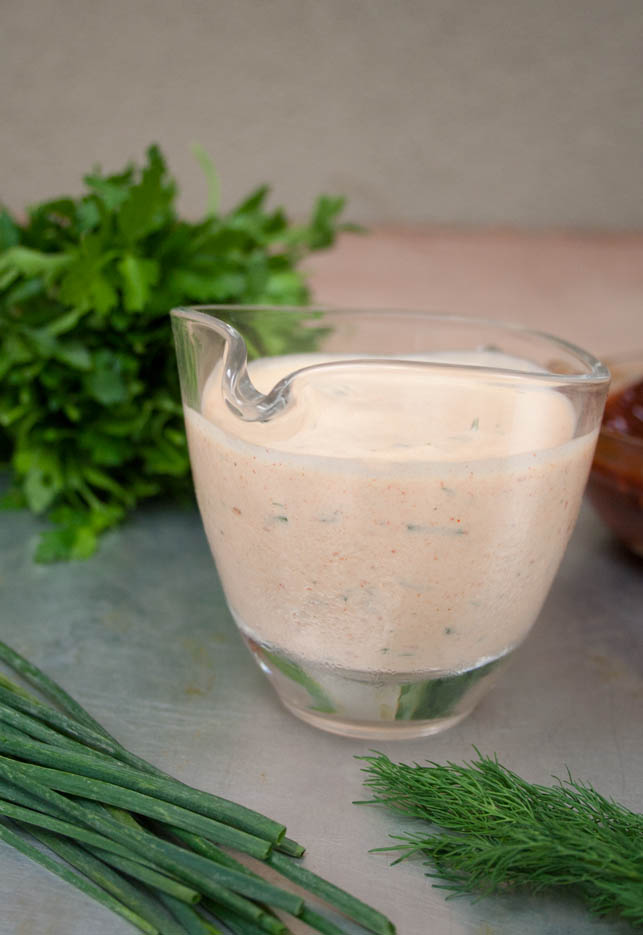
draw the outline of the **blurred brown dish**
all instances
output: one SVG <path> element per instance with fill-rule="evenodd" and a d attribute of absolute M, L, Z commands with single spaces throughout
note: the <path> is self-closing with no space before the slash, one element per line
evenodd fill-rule
<path fill-rule="evenodd" d="M 643 557 L 643 351 L 608 361 L 613 379 L 611 390 L 606 406 L 588 486 L 589 497 L 600 516 L 617 537 L 634 553 Z"/>

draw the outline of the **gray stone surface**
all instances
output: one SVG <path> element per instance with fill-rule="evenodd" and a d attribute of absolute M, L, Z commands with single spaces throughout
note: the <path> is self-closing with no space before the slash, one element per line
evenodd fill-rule
<path fill-rule="evenodd" d="M 387 856 L 367 853 L 401 825 L 383 810 L 350 804 L 364 795 L 357 755 L 366 753 L 367 744 L 315 732 L 282 709 L 243 646 L 227 613 L 196 511 L 167 508 L 146 509 L 104 540 L 99 555 L 85 563 L 38 567 L 30 557 L 40 523 L 26 513 L 0 513 L 0 635 L 48 671 L 87 706 L 125 744 L 183 780 L 257 808 L 286 822 L 292 835 L 309 846 L 307 865 L 389 913 L 404 935 L 626 935 L 627 926 L 591 919 L 574 900 L 520 897 L 449 901 L 423 877 L 422 865 L 410 862 L 390 868 Z M 545 781 L 568 765 L 574 774 L 631 807 L 643 811 L 643 578 L 640 565 L 615 545 L 586 507 L 539 623 L 504 679 L 468 720 L 441 736 L 410 742 L 378 744 L 388 754 L 406 761 L 469 758 L 474 743 L 533 781 Z M 0 850 L 0 935 L 122 935 L 131 930 L 115 917 L 3 846 Z"/>

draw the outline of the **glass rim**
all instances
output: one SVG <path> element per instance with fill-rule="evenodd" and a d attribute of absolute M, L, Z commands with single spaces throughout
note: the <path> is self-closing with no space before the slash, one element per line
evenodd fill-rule
<path fill-rule="evenodd" d="M 348 314 L 358 316 L 374 315 L 379 316 L 400 316 L 444 323 L 493 327 L 512 333 L 522 335 L 547 342 L 573 356 L 588 368 L 588 372 L 573 374 L 542 371 L 528 373 L 530 378 L 544 378 L 550 381 L 554 379 L 561 384 L 599 386 L 610 382 L 611 376 L 608 366 L 592 354 L 575 344 L 550 333 L 505 320 L 429 311 L 390 307 L 361 307 L 313 305 L 306 306 L 259 304 L 197 304 L 174 307 L 169 314 L 175 318 L 199 321 L 206 325 L 210 323 L 216 312 L 257 312 L 261 311 L 306 314 Z M 464 370 L 477 370 L 526 376 L 524 371 L 495 367 L 440 362 L 438 366 Z M 244 339 L 233 326 L 224 322 L 231 335 Z M 391 361 L 399 359 L 391 356 Z"/>

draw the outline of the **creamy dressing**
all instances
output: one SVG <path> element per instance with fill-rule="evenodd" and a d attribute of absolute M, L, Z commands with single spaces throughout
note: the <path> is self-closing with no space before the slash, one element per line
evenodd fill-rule
<path fill-rule="evenodd" d="M 567 398 L 543 383 L 478 368 L 502 366 L 523 371 L 534 369 L 529 363 L 491 352 L 440 355 L 447 363 L 457 359 L 471 368 L 429 367 L 408 357 L 403 365 L 374 359 L 356 365 L 339 356 L 301 355 L 255 361 L 249 368 L 251 379 L 263 393 L 294 371 L 287 408 L 268 422 L 243 422 L 223 401 L 220 370 L 214 371 L 203 392 L 201 413 L 186 407 L 186 423 L 193 475 L 202 518 L 229 604 L 245 636 L 304 663 L 376 676 L 461 671 L 500 657 L 521 641 L 537 617 L 575 522 L 595 443 L 596 433 L 574 438 L 575 414 Z"/>

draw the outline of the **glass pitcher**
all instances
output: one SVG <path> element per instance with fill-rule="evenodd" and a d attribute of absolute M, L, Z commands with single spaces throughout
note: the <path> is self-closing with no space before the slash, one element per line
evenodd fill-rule
<path fill-rule="evenodd" d="M 393 739 L 433 734 L 466 717 L 496 679 L 537 618 L 574 527 L 593 454 L 609 381 L 608 370 L 589 354 L 559 339 L 508 324 L 423 313 L 211 306 L 173 310 L 172 316 L 192 470 L 201 516 L 231 614 L 251 652 L 288 710 L 314 726 L 346 736 Z"/>

